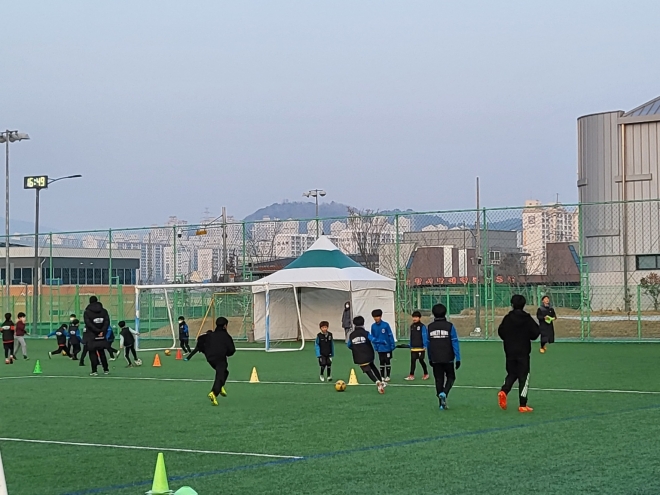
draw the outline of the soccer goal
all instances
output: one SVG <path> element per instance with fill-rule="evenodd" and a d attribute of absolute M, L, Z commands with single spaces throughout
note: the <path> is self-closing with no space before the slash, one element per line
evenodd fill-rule
<path fill-rule="evenodd" d="M 269 286 L 257 283 L 215 283 L 191 284 L 139 285 L 135 287 L 135 326 L 140 334 L 138 350 L 159 350 L 174 349 L 178 348 L 179 330 L 178 320 L 182 315 L 188 324 L 191 347 L 199 335 L 214 328 L 217 317 L 223 316 L 229 320 L 228 329 L 240 350 L 264 350 L 270 352 L 295 351 L 304 349 L 305 343 L 302 324 L 298 289 L 290 285 Z"/>

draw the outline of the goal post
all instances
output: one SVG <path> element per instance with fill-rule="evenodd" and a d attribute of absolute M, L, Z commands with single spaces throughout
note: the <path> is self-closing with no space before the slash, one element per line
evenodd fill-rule
<path fill-rule="evenodd" d="M 279 284 L 275 287 L 258 282 L 220 283 L 135 285 L 135 328 L 140 333 L 138 350 L 157 350 L 176 349 L 178 345 L 178 317 L 183 316 L 188 323 L 190 339 L 194 341 L 201 333 L 214 329 L 216 317 L 223 316 L 229 320 L 228 330 L 234 339 L 238 350 L 264 350 L 268 352 L 298 351 L 304 349 L 305 343 L 300 307 L 299 289 L 290 284 Z"/>

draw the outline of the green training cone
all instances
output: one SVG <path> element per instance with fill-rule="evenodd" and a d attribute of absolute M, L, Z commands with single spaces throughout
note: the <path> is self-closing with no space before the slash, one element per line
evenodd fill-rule
<path fill-rule="evenodd" d="M 37 360 L 34 367 L 33 374 L 42 374 L 42 370 L 41 367 L 40 362 L 41 361 Z"/>
<path fill-rule="evenodd" d="M 174 494 L 169 488 L 163 454 L 159 452 L 157 459 L 157 461 L 153 480 L 152 489 L 146 493 L 149 495 L 155 495 Z"/>
<path fill-rule="evenodd" d="M 198 494 L 195 490 L 188 486 L 184 486 L 179 489 L 175 492 L 175 495 L 198 495 Z"/>

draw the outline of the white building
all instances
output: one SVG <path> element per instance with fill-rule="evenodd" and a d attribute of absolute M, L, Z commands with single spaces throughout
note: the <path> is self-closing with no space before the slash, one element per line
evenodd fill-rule
<path fill-rule="evenodd" d="M 183 278 L 185 280 L 190 274 L 192 270 L 191 263 L 191 254 L 187 249 L 182 249 L 177 246 L 176 257 L 173 246 L 167 246 L 163 248 L 164 272 L 164 278 L 167 282 L 172 283 Z M 175 266 L 175 258 L 176 260 L 176 269 Z"/>

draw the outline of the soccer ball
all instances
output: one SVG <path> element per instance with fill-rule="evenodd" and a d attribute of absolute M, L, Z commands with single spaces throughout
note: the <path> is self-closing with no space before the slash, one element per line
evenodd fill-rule
<path fill-rule="evenodd" d="M 171 355 L 171 351 L 168 349 L 169 350 L 165 350 L 164 353 L 166 356 L 170 356 Z"/>
<path fill-rule="evenodd" d="M 342 380 L 340 380 L 336 382 L 335 387 L 336 391 L 341 392 L 345 391 L 347 386 L 345 382 Z"/>
<path fill-rule="evenodd" d="M 137 366 L 141 366 L 142 365 L 142 361 L 141 359 L 137 359 L 135 362 L 135 363 Z"/>

